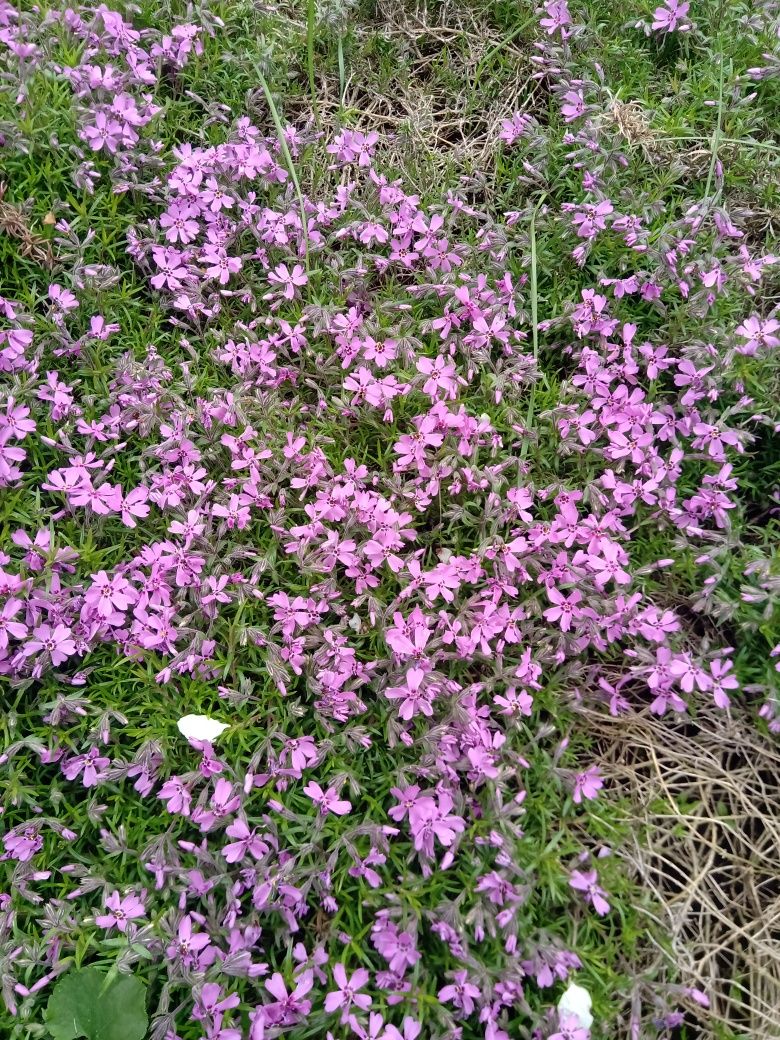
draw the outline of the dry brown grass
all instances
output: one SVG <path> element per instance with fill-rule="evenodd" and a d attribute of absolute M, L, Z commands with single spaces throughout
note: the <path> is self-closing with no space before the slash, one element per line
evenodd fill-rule
<path fill-rule="evenodd" d="M 401 0 L 377 0 L 374 20 L 355 20 L 350 26 L 351 43 L 346 58 L 344 84 L 321 63 L 316 72 L 317 102 L 321 126 L 327 134 L 346 123 L 366 133 L 376 131 L 380 135 L 383 167 L 398 171 L 413 190 L 421 192 L 452 181 L 452 172 L 478 174 L 490 167 L 489 158 L 497 148 L 501 121 L 520 108 L 533 111 L 542 88 L 533 80 L 528 48 L 521 37 L 507 41 L 506 31 L 495 26 L 488 6 L 446 2 L 434 4 Z M 314 121 L 310 101 L 305 95 L 284 100 L 285 117 L 294 121 Z M 392 52 L 393 60 L 381 65 L 378 46 Z"/>
<path fill-rule="evenodd" d="M 622 791 L 631 806 L 633 841 L 621 851 L 657 904 L 660 929 L 670 937 L 674 964 L 679 970 L 681 984 L 703 989 L 712 1001 L 709 1010 L 690 1004 L 691 1012 L 697 1016 L 702 1040 L 719 1037 L 718 1025 L 751 1040 L 776 1040 L 780 1035 L 780 747 L 759 735 L 749 719 L 712 710 L 701 711 L 695 720 L 660 720 L 646 714 L 612 719 L 591 711 L 585 715 L 596 740 L 605 772 Z M 655 961 L 666 959 L 659 950 Z"/>
<path fill-rule="evenodd" d="M 648 161 L 669 160 L 673 155 L 673 149 L 670 142 L 664 140 L 652 126 L 644 107 L 636 100 L 625 102 L 616 97 L 611 97 L 605 115 L 606 121 L 610 122 L 630 147 L 641 149 Z"/>
<path fill-rule="evenodd" d="M 54 260 L 51 245 L 47 239 L 33 231 L 30 225 L 28 216 L 22 208 L 5 200 L 6 184 L 0 181 L 0 233 L 5 234 L 14 239 L 18 244 L 18 248 L 21 256 L 31 259 L 45 267 L 49 268 L 53 266 Z"/>

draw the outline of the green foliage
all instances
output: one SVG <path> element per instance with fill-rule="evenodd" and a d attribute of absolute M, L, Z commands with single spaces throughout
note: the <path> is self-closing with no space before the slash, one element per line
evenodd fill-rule
<path fill-rule="evenodd" d="M 146 1012 L 146 986 L 138 977 L 105 973 L 93 966 L 63 975 L 57 982 L 49 999 L 45 1015 L 46 1025 L 53 1040 L 76 1040 L 83 1037 L 87 1040 L 143 1040 L 147 1032 L 148 1020 Z"/>
<path fill-rule="evenodd" d="M 695 160 L 693 144 L 707 146 L 717 128 L 717 148 L 729 150 L 724 199 L 751 206 L 770 232 L 780 221 L 775 157 L 767 148 L 735 148 L 728 142 L 769 137 L 779 102 L 776 83 L 761 84 L 761 104 L 733 110 L 710 104 L 720 96 L 722 61 L 702 62 L 684 46 L 675 54 L 625 27 L 626 8 L 595 0 L 585 5 L 591 10 L 589 51 L 597 55 L 616 98 L 639 103 L 658 139 L 675 145 L 669 162 L 646 162 L 641 185 L 649 204 L 663 197 L 681 207 L 708 186 L 715 151 Z M 95 308 L 122 322 L 122 335 L 115 349 L 142 356 L 148 342 L 173 363 L 182 360 L 180 342 L 140 283 L 126 255 L 126 229 L 153 212 L 146 199 L 131 193 L 117 198 L 105 181 L 92 198 L 73 194 L 67 148 L 75 142 L 67 90 L 55 81 L 38 82 L 27 134 L 38 143 L 31 155 L 3 157 L 12 201 L 33 199 L 32 226 L 45 235 L 44 214 L 66 209 L 75 231 L 97 230 L 89 260 L 119 267 L 123 278 L 96 297 Z M 295 117 L 315 83 L 309 64 L 314 40 L 305 19 L 292 27 L 282 14 L 259 13 L 254 4 L 214 4 L 228 26 L 182 74 L 182 89 L 169 99 L 159 133 L 165 149 L 198 136 L 216 139 L 223 129 L 215 123 L 203 129 L 203 102 L 221 102 L 240 115 L 260 94 L 255 68 L 262 67 L 284 122 Z M 571 913 L 561 865 L 579 849 L 575 821 L 557 846 L 552 845 L 550 810 L 561 798 L 548 768 L 530 776 L 534 799 L 523 850 L 542 880 L 527 913 L 529 926 L 546 922 L 566 943 L 574 937 L 600 1017 L 609 1016 L 613 995 L 633 982 L 628 965 L 644 939 L 646 919 L 637 906 L 637 891 L 616 866 L 603 869 L 620 926 Z M 713 624 L 738 624 L 744 636 L 736 660 L 743 682 L 766 683 L 772 678 L 767 650 L 780 640 L 780 620 L 743 596 L 748 563 L 778 574 L 778 520 L 766 509 L 767 488 L 780 482 L 778 435 L 767 433 L 743 456 L 736 474 L 756 503 L 755 513 L 734 529 L 734 554 L 718 569 L 716 589 L 699 611 Z M 546 118 L 555 118 L 553 105 L 527 81 L 518 86 L 518 69 L 537 30 L 527 2 L 487 4 L 497 39 L 474 63 L 481 81 L 471 83 L 458 54 L 471 46 L 467 33 L 432 65 L 429 92 L 464 98 L 464 120 L 490 102 L 527 100 Z M 49 1001 L 45 1022 L 53 1040 L 141 1040 L 147 1029 L 144 982 L 134 976 L 110 976 L 89 966 L 59 978 Z M 128 663 L 121 668 L 107 650 L 91 657 L 90 697 L 102 711 L 121 710 L 128 718 L 127 737 L 172 742 L 178 715 L 215 709 L 213 688 L 185 677 L 175 690 L 160 690 L 153 664 Z M 317 73 L 334 78 L 343 97 L 345 81 L 362 75 L 363 88 L 386 98 L 402 141 L 408 115 L 394 105 L 399 84 L 414 97 L 418 84 L 409 76 L 399 34 L 383 31 L 370 4 L 328 51 L 318 28 Z M 157 835 L 157 822 L 128 786 L 112 789 L 110 807 L 70 801 L 55 778 L 43 797 L 15 767 L 9 772 L 8 798 L 14 807 L 48 801 L 47 810 L 81 833 L 97 820 L 120 848 L 141 849 Z M 476 170 L 467 150 L 455 160 L 451 151 L 427 155 L 416 145 L 389 155 L 387 174 L 395 177 L 400 156 L 425 195 L 437 195 L 448 178 L 478 172 L 485 177 L 491 206 L 514 209 L 527 201 L 521 161 L 505 151 L 497 154 L 492 170 Z M 294 704 L 281 700 L 254 659 L 252 647 L 237 646 L 231 630 L 220 663 L 227 678 L 254 683 L 257 696 L 228 736 L 235 761 L 246 763 L 257 748 L 257 733 L 294 724 Z M 533 306 L 540 320 L 560 311 L 582 280 L 565 243 L 540 220 L 528 245 L 533 253 Z M 562 461 L 545 441 L 543 414 L 557 401 L 556 357 L 541 343 L 548 388 L 540 385 L 529 402 L 528 425 L 543 434 L 529 447 L 528 463 L 537 482 L 551 481 L 578 467 L 578 481 L 588 482 L 578 459 Z M 649 525 L 635 533 L 634 551 L 648 562 L 671 555 L 676 565 L 652 579 L 656 596 L 673 604 L 693 600 L 702 582 L 694 564 Z M 394 779 L 393 753 L 359 753 L 336 738 L 331 762 L 382 803 Z M 40 707 L 61 693 L 49 676 L 33 697 L 3 692 L 2 745 L 37 729 L 45 740 L 48 730 L 40 724 Z M 14 243 L 0 235 L 0 269 L 30 303 L 45 293 L 49 274 L 18 254 Z M 94 541 L 81 545 L 82 558 L 94 571 L 126 556 L 133 535 L 123 528 L 95 523 Z M 41 511 L 36 499 L 7 491 L 0 506 L 0 539 L 22 525 L 33 528 Z M 746 389 L 760 410 L 772 412 L 780 398 L 780 377 L 768 367 L 746 373 Z M 100 851 L 104 871 L 116 885 L 141 884 L 149 878 L 136 856 Z M 358 937 L 366 930 L 359 890 L 347 876 L 336 878 L 348 895 L 332 924 Z M 561 151 L 551 159 L 547 186 L 553 199 L 571 197 L 579 176 Z M 735 24 L 720 40 L 728 52 L 725 76 L 760 60 Z M 627 831 L 621 806 L 607 803 L 595 810 L 603 840 L 618 848 Z M 458 899 L 445 874 L 403 897 L 418 904 Z M 84 384 L 101 397 L 111 359 L 97 358 L 79 372 Z M 28 1021 L 13 1022 L 0 1011 L 0 1035 L 24 1040 L 31 1035 Z M 383 447 L 366 436 L 349 448 L 357 462 L 372 460 Z M 89 925 L 79 925 L 80 949 L 92 957 L 103 947 Z M 611 265 L 607 236 L 589 261 L 594 273 Z M 41 890 L 49 898 L 64 898 L 70 885 L 56 874 Z M 699 32 L 709 32 L 719 5 L 701 4 Z M 562 722 L 563 708 L 552 689 L 541 707 Z M 90 837 L 72 853 L 85 864 L 96 854 Z M 209 360 L 204 356 L 193 370 L 204 386 L 209 384 Z M 360 123 L 354 92 L 347 92 L 353 103 L 343 111 L 345 122 Z M 66 522 L 59 526 L 64 542 L 82 534 Z M 587 743 L 580 736 L 571 743 L 572 762 Z M 46 473 L 46 460 L 31 458 L 30 465 Z M 288 565 L 286 584 L 294 593 L 297 583 Z M 134 462 L 118 457 L 117 476 Z M 523 273 L 522 257 L 514 257 L 514 274 Z M 58 151 L 47 147 L 52 134 L 62 143 Z M 437 42 L 420 32 L 419 47 Z"/>

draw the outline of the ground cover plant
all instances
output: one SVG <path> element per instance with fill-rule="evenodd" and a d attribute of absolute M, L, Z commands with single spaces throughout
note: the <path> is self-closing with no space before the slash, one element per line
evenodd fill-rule
<path fill-rule="evenodd" d="M 0 1027 L 8 1037 L 199 1040 L 329 1037 L 584 1040 L 591 1036 L 744 1036 L 742 1021 L 708 1016 L 707 981 L 665 957 L 650 970 L 643 951 L 670 938 L 624 859 L 627 785 L 610 782 L 594 719 L 652 718 L 662 727 L 740 711 L 761 743 L 779 731 L 777 590 L 779 259 L 772 253 L 777 209 L 777 5 L 545 3 L 384 10 L 382 5 L 14 5 L 0 0 L 2 196 L 0 200 L 0 516 L 0 677 L 3 687 Z M 754 1030 L 773 1030 L 771 1001 Z"/>

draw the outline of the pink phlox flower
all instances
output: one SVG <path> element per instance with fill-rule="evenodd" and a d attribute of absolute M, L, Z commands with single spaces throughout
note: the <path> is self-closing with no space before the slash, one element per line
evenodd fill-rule
<path fill-rule="evenodd" d="M 514 144 L 516 140 L 526 135 L 533 122 L 532 117 L 518 111 L 509 118 L 502 120 L 499 138 L 504 141 L 509 145 Z"/>
<path fill-rule="evenodd" d="M 691 4 L 684 0 L 664 0 L 664 6 L 660 6 L 655 9 L 653 16 L 652 28 L 657 31 L 670 32 L 677 31 L 684 32 L 690 30 L 691 24 L 685 20 Z"/>
<path fill-rule="evenodd" d="M 167 948 L 166 955 L 171 959 L 180 958 L 185 966 L 190 967 L 199 956 L 210 944 L 209 936 L 205 933 L 199 932 L 193 932 L 193 918 L 187 913 L 179 923 L 176 936 Z"/>
<path fill-rule="evenodd" d="M 590 1030 L 582 1026 L 578 1016 L 571 1014 L 560 1014 L 558 1024 L 557 1031 L 549 1036 L 547 1040 L 590 1040 Z"/>
<path fill-rule="evenodd" d="M 438 998 L 442 1003 L 452 1002 L 458 1010 L 468 1017 L 472 1014 L 475 1008 L 475 1001 L 479 1000 L 481 993 L 479 987 L 468 981 L 468 974 L 465 969 L 452 973 L 453 982 L 440 989 L 438 993 Z"/>
<path fill-rule="evenodd" d="M 275 973 L 264 984 L 267 991 L 274 997 L 275 1001 L 266 1005 L 262 1009 L 267 1025 L 288 1028 L 294 1025 L 309 1014 L 313 1003 L 305 998 L 314 985 L 314 975 L 311 970 L 307 970 L 297 977 L 295 989 L 288 993 L 283 977 L 279 972 Z"/>
<path fill-rule="evenodd" d="M 330 813 L 341 816 L 349 814 L 352 808 L 351 803 L 347 800 L 340 799 L 336 788 L 332 787 L 324 791 L 315 781 L 311 781 L 303 788 L 304 792 L 317 806 L 321 815 L 324 816 Z"/>
<path fill-rule="evenodd" d="M 63 624 L 57 624 L 53 626 L 42 624 L 33 629 L 32 636 L 24 645 L 21 653 L 26 657 L 42 654 L 47 655 L 55 666 L 61 664 L 69 657 L 76 653 L 76 645 L 71 628 Z"/>
<path fill-rule="evenodd" d="M 221 777 L 216 782 L 208 806 L 199 806 L 192 812 L 192 820 L 199 825 L 202 832 L 206 833 L 218 825 L 227 817 L 233 814 L 240 805 L 241 800 L 230 781 Z"/>
<path fill-rule="evenodd" d="M 105 571 L 100 571 L 92 576 L 92 581 L 85 593 L 84 598 L 85 605 L 93 609 L 99 617 L 113 624 L 121 624 L 124 619 L 124 613 L 138 600 L 138 594 L 136 590 L 125 578 L 118 574 L 110 575 Z"/>
<path fill-rule="evenodd" d="M 624 569 L 628 562 L 628 556 L 618 543 L 603 540 L 600 551 L 600 555 L 587 555 L 588 564 L 593 574 L 596 585 L 601 589 L 612 580 L 619 585 L 629 584 L 632 576 Z"/>
<path fill-rule="evenodd" d="M 759 316 L 753 315 L 745 320 L 736 330 L 737 334 L 748 341 L 738 348 L 739 353 L 750 355 L 757 353 L 759 349 L 780 347 L 780 338 L 775 334 L 780 328 L 780 321 L 773 319 L 762 320 Z"/>
<path fill-rule="evenodd" d="M 727 708 L 731 702 L 727 691 L 739 689 L 739 683 L 736 677 L 732 672 L 733 662 L 727 659 L 716 659 L 710 663 L 711 677 L 711 691 L 716 707 Z"/>
<path fill-rule="evenodd" d="M 379 140 L 378 132 L 371 132 L 367 135 L 357 130 L 345 129 L 336 136 L 332 143 L 327 145 L 327 151 L 338 159 L 340 164 L 350 164 L 356 162 L 361 167 L 367 167 L 371 165 L 375 147 Z"/>
<path fill-rule="evenodd" d="M 126 931 L 128 922 L 145 914 L 145 906 L 142 898 L 132 893 L 122 898 L 117 890 L 105 898 L 105 905 L 109 913 L 96 916 L 95 923 L 98 927 L 109 929 L 115 927 L 122 932 Z"/>
<path fill-rule="evenodd" d="M 436 400 L 440 394 L 446 399 L 456 399 L 459 384 L 466 382 L 457 375 L 457 368 L 446 356 L 439 355 L 434 359 L 419 357 L 416 363 L 417 370 L 428 377 L 423 386 L 423 390 L 432 400 Z"/>
<path fill-rule="evenodd" d="M 503 694 L 496 694 L 493 699 L 495 704 L 500 706 L 502 715 L 508 716 L 519 715 L 530 717 L 532 713 L 533 703 L 533 698 L 525 689 L 518 690 L 515 686 L 508 686 Z"/>
<path fill-rule="evenodd" d="M 412 658 L 420 661 L 426 657 L 426 648 L 432 633 L 430 627 L 430 618 L 422 612 L 419 607 L 415 607 L 407 620 L 399 611 L 393 614 L 393 627 L 388 630 L 385 637 L 387 643 L 401 660 Z"/>
<path fill-rule="evenodd" d="M 243 263 L 240 257 L 229 255 L 221 245 L 207 244 L 201 252 L 200 257 L 205 266 L 205 274 L 207 278 L 218 280 L 221 285 L 226 285 L 232 275 L 241 270 Z"/>
<path fill-rule="evenodd" d="M 215 503 L 211 508 L 212 515 L 223 519 L 228 530 L 243 530 L 248 526 L 251 520 L 251 511 L 249 507 L 250 499 L 245 495 L 232 494 L 227 504 L 221 503 Z"/>
<path fill-rule="evenodd" d="M 115 153 L 122 142 L 124 130 L 122 124 L 115 119 L 108 117 L 104 111 L 97 111 L 94 116 L 94 123 L 84 126 L 82 134 L 92 151 L 97 152 L 104 148 L 111 153 Z"/>
<path fill-rule="evenodd" d="M 542 613 L 545 619 L 551 622 L 557 621 L 563 632 L 568 632 L 573 624 L 582 614 L 577 605 L 582 601 L 582 593 L 578 590 L 574 589 L 568 597 L 555 588 L 548 588 L 547 594 L 553 605 Z"/>
<path fill-rule="evenodd" d="M 286 264 L 282 263 L 268 273 L 268 279 L 271 284 L 280 287 L 284 298 L 292 300 L 297 293 L 297 289 L 308 283 L 308 277 L 300 264 L 295 264 L 291 271 Z"/>
<path fill-rule="evenodd" d="M 78 301 L 74 294 L 69 290 L 64 288 L 55 282 L 49 286 L 48 295 L 51 300 L 60 311 L 67 312 L 76 309 L 79 305 Z"/>
<path fill-rule="evenodd" d="M 386 1029 L 384 1036 L 381 1040 L 418 1040 L 422 1032 L 422 1024 L 410 1016 L 405 1016 L 400 1031 L 396 1026 L 389 1024 Z"/>
<path fill-rule="evenodd" d="M 393 531 L 385 530 L 376 533 L 363 547 L 363 551 L 372 568 L 379 569 L 383 563 L 387 563 L 390 570 L 397 574 L 404 568 L 404 561 L 398 554 L 398 550 L 402 548 L 401 540 Z"/>
<path fill-rule="evenodd" d="M 62 762 L 62 772 L 68 780 L 73 780 L 80 775 L 82 776 L 82 784 L 86 789 L 95 786 L 105 778 L 105 771 L 110 763 L 110 758 L 102 756 L 98 747 L 92 747 L 85 755 L 69 757 Z"/>
<path fill-rule="evenodd" d="M 407 670 L 404 685 L 397 687 L 388 687 L 385 691 L 385 695 L 388 699 L 401 701 L 399 708 L 399 716 L 407 722 L 420 713 L 430 718 L 433 714 L 432 702 L 435 695 L 435 684 L 426 683 L 426 672 L 419 668 L 412 667 Z"/>
<path fill-rule="evenodd" d="M 0 654 L 7 649 L 10 637 L 21 639 L 25 638 L 28 632 L 28 626 L 21 621 L 14 621 L 24 606 L 24 602 L 19 599 L 12 597 L 5 602 L 0 610 Z"/>
<path fill-rule="evenodd" d="M 340 1020 L 342 1025 L 347 1023 L 350 1016 L 350 1010 L 353 1006 L 365 1011 L 372 1005 L 371 996 L 357 992 L 369 982 L 369 972 L 365 969 L 358 969 L 348 978 L 343 964 L 336 964 L 333 970 L 334 979 L 338 989 L 328 993 L 325 998 L 325 1011 L 331 1013 L 341 1008 L 342 1012 Z"/>
<path fill-rule="evenodd" d="M 604 916 L 609 912 L 610 907 L 606 897 L 606 893 L 598 884 L 598 875 L 596 869 L 587 871 L 573 870 L 570 875 L 569 884 L 575 890 L 583 892 L 599 916 Z"/>
<path fill-rule="evenodd" d="M 222 998 L 222 987 L 216 983 L 205 983 L 201 988 L 197 996 L 192 1013 L 194 1019 L 200 1021 L 206 1019 L 215 1020 L 226 1011 L 237 1007 L 240 1003 L 240 998 L 236 992 Z"/>
<path fill-rule="evenodd" d="M 582 772 L 577 774 L 574 779 L 573 800 L 575 804 L 580 804 L 584 799 L 589 800 L 595 799 L 603 786 L 604 782 L 598 767 L 594 766 Z"/>
<path fill-rule="evenodd" d="M 707 671 L 695 663 L 687 653 L 672 658 L 669 664 L 669 673 L 675 679 L 686 693 L 691 693 L 696 689 L 705 692 L 710 690 L 712 686 L 712 678 Z"/>
<path fill-rule="evenodd" d="M 199 211 L 197 207 L 189 203 L 177 200 L 170 205 L 166 211 L 160 215 L 160 226 L 165 229 L 165 239 L 172 244 L 179 242 L 186 245 L 195 240 L 200 230 L 200 226 L 197 220 Z"/>
<path fill-rule="evenodd" d="M 158 271 L 150 279 L 152 286 L 158 289 L 167 288 L 174 291 L 179 291 L 190 278 L 190 272 L 187 266 L 187 255 L 179 250 L 172 247 L 154 246 L 152 250 L 152 256 Z"/>
<path fill-rule="evenodd" d="M 247 855 L 251 855 L 254 859 L 259 860 L 269 851 L 270 846 L 265 840 L 265 836 L 258 833 L 256 829 L 250 829 L 245 820 L 239 818 L 228 824 L 225 835 L 235 840 L 222 848 L 222 854 L 228 863 L 242 862 Z"/>
<path fill-rule="evenodd" d="M 119 507 L 121 514 L 122 523 L 129 528 L 136 528 L 136 519 L 142 519 L 148 516 L 151 508 L 148 504 L 149 492 L 145 486 L 139 486 L 122 495 Z"/>

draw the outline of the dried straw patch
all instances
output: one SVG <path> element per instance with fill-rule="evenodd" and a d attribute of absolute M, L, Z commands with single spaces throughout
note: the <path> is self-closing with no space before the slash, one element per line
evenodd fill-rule
<path fill-rule="evenodd" d="M 723 1031 L 757 1040 L 776 1040 L 780 1035 L 780 748 L 760 735 L 748 719 L 737 716 L 728 717 L 714 709 L 701 711 L 696 719 L 671 720 L 642 715 L 612 719 L 591 711 L 585 713 L 606 773 L 631 805 L 632 843 L 621 850 L 660 909 L 660 929 L 670 937 L 672 956 L 682 984 L 703 989 L 710 998 L 709 1010 L 690 1002 L 689 1010 L 696 1018 L 701 1040 L 722 1036 Z"/>
<path fill-rule="evenodd" d="M 490 19 L 490 11 L 470 4 L 445 2 L 432 4 L 387 0 L 377 0 L 373 18 L 351 22 L 345 55 L 345 82 L 324 63 L 318 63 L 315 73 L 319 124 L 328 137 L 344 125 L 379 134 L 382 163 L 388 170 L 399 172 L 410 189 L 423 193 L 438 185 L 451 182 L 453 172 L 480 177 L 491 168 L 490 158 L 497 148 L 501 121 L 517 110 L 532 111 L 542 103 L 543 86 L 531 78 L 533 71 L 527 42 L 520 36 L 512 39 Z M 284 99 L 285 118 L 297 123 L 315 122 L 310 100 L 305 93 Z M 529 25 L 528 35 L 536 30 Z"/>
<path fill-rule="evenodd" d="M 611 95 L 604 116 L 604 121 L 614 127 L 629 146 L 640 149 L 647 160 L 652 162 L 672 159 L 673 151 L 671 142 L 665 141 L 657 129 L 653 128 L 643 105 L 637 99 L 625 102 Z"/>
<path fill-rule="evenodd" d="M 4 234 L 15 240 L 20 256 L 31 259 L 35 262 L 47 268 L 51 268 L 55 262 L 51 245 L 47 239 L 33 231 L 30 225 L 29 218 L 23 208 L 5 200 L 6 184 L 0 181 L 0 234 Z"/>

